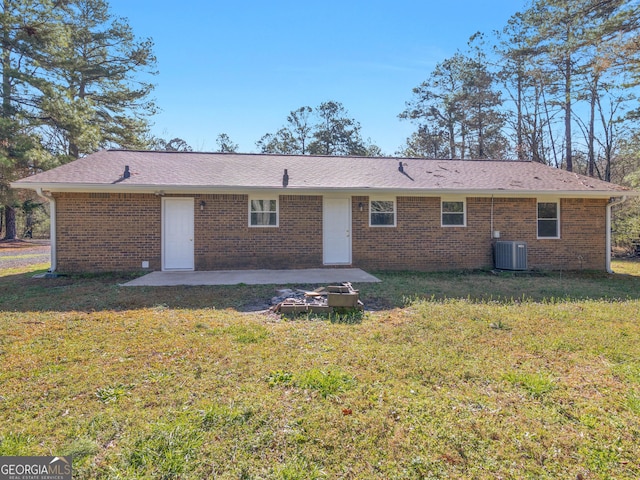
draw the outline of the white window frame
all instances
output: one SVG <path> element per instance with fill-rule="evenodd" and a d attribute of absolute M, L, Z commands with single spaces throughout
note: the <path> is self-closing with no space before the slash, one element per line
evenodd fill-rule
<path fill-rule="evenodd" d="M 441 197 L 440 201 L 441 211 L 440 217 L 441 223 L 441 227 L 446 228 L 463 228 L 467 226 L 467 204 L 466 197 Z M 461 213 L 463 217 L 463 224 L 444 224 L 444 213 L 459 213 L 457 212 L 444 212 L 444 204 L 447 203 L 454 203 L 452 202 L 462 203 L 463 209 Z"/>
<path fill-rule="evenodd" d="M 369 227 L 376 228 L 392 228 L 397 226 L 397 201 L 396 197 L 388 197 L 380 196 L 382 197 L 375 196 L 377 197 L 369 197 Z M 393 208 L 393 212 L 375 212 L 378 213 L 393 213 L 393 224 L 373 224 L 372 221 L 373 210 L 372 205 L 375 202 L 392 202 Z"/>
<path fill-rule="evenodd" d="M 561 203 L 559 198 L 538 198 L 536 204 L 536 223 L 537 239 L 561 239 Z M 539 205 L 542 203 L 552 203 L 556 204 L 556 215 L 555 219 L 556 223 L 556 236 L 541 236 L 540 231 L 539 224 L 540 220 L 552 220 L 552 218 L 539 218 Z"/>
<path fill-rule="evenodd" d="M 271 196 L 255 196 L 253 197 L 249 197 L 248 204 L 248 226 L 251 228 L 275 228 L 279 227 L 279 198 Z M 258 225 L 252 224 L 252 213 L 267 213 L 267 211 L 260 212 L 256 212 L 252 211 L 252 201 L 268 201 L 266 202 L 275 201 L 276 208 L 275 211 L 276 212 L 268 211 L 268 213 L 275 213 L 276 217 L 276 221 L 275 225 L 267 224 L 269 225 Z"/>

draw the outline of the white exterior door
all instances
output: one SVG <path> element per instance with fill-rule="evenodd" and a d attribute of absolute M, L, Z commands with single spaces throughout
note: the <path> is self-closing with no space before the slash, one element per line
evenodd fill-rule
<path fill-rule="evenodd" d="M 162 198 L 163 210 L 162 237 L 162 260 L 163 270 L 194 270 L 194 202 L 193 198 Z"/>
<path fill-rule="evenodd" d="M 351 198 L 330 198 L 324 197 L 323 204 L 323 257 L 324 264 L 330 265 L 337 264 L 351 264 Z"/>

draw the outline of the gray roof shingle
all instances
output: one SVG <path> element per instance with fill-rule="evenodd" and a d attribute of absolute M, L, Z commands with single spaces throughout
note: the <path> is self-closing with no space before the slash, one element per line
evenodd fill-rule
<path fill-rule="evenodd" d="M 283 170 L 287 170 L 289 178 L 287 190 L 318 190 L 381 191 L 415 193 L 437 192 L 526 194 L 531 192 L 582 196 L 633 195 L 638 193 L 621 186 L 532 162 L 476 160 L 450 160 L 350 157 L 298 156 L 250 154 L 158 152 L 143 151 L 104 150 L 48 171 L 14 182 L 12 186 L 23 188 L 42 188 L 57 191 L 68 189 L 107 190 L 114 189 L 130 191 L 156 189 L 172 190 L 189 189 L 231 190 L 254 189 L 282 189 Z M 123 179 L 124 166 L 130 166 L 131 177 Z"/>

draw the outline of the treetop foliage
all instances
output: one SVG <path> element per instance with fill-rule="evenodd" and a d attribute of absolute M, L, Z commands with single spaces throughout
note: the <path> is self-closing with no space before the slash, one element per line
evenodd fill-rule
<path fill-rule="evenodd" d="M 308 106 L 301 107 L 291 112 L 287 117 L 287 124 L 275 133 L 266 133 L 256 144 L 262 153 L 328 155 L 349 155 L 370 156 L 381 153 L 379 147 L 363 140 L 360 133 L 361 127 L 357 121 L 349 116 L 348 112 L 340 102 L 332 101 L 325 101 L 314 109 Z"/>

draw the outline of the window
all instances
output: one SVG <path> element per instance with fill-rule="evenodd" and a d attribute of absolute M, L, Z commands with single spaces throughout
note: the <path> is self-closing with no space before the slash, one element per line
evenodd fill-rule
<path fill-rule="evenodd" d="M 370 226 L 396 226 L 395 204 L 395 200 L 370 200 Z"/>
<path fill-rule="evenodd" d="M 559 202 L 538 202 L 537 207 L 538 238 L 559 238 Z"/>
<path fill-rule="evenodd" d="M 455 201 L 443 200 L 441 204 L 442 218 L 442 226 L 466 226 L 465 210 L 465 201 Z"/>
<path fill-rule="evenodd" d="M 257 227 L 278 227 L 278 201 L 275 199 L 250 199 L 249 206 L 250 204 L 250 226 Z"/>

